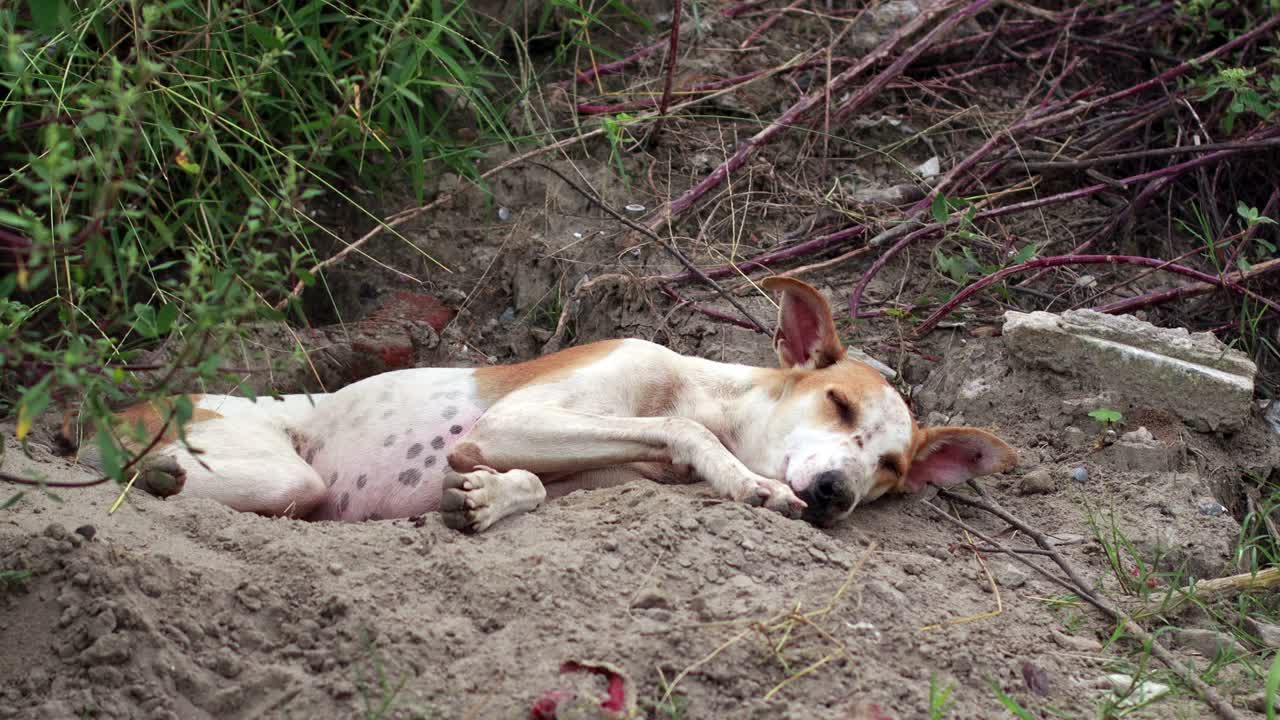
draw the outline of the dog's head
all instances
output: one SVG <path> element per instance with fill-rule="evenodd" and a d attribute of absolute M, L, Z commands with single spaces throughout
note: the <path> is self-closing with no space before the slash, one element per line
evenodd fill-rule
<path fill-rule="evenodd" d="M 875 368 L 848 358 L 837 334 L 829 305 L 821 293 L 805 283 L 790 278 L 768 278 L 763 287 L 781 293 L 778 326 L 773 340 L 783 371 L 772 371 L 764 388 L 770 396 L 771 416 L 744 432 L 739 450 L 746 462 L 766 475 L 786 482 L 808 505 L 804 518 L 815 524 L 828 527 L 848 515 L 856 505 L 890 492 L 915 492 L 930 483 L 943 486 L 1010 469 L 1016 462 L 1016 451 L 989 432 L 969 427 L 919 428 L 903 398 Z"/>

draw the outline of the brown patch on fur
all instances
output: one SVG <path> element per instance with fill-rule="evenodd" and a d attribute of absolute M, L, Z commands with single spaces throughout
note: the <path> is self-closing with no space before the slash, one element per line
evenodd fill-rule
<path fill-rule="evenodd" d="M 856 410 L 864 403 L 866 398 L 873 397 L 882 392 L 885 387 L 891 387 L 879 372 L 865 364 L 850 360 L 843 361 L 819 370 L 801 369 L 783 369 L 767 371 L 773 376 L 767 379 L 771 392 L 779 396 L 812 394 L 817 397 L 825 397 L 828 388 L 837 388 L 845 400 Z M 833 402 L 823 402 L 821 411 L 823 423 L 838 431 L 844 428 L 839 408 Z"/>
<path fill-rule="evenodd" d="M 479 368 L 474 371 L 480 400 L 490 405 L 514 391 L 526 386 L 554 381 L 562 378 L 574 370 L 605 356 L 620 346 L 622 340 L 607 340 L 580 346 L 572 347 L 518 364 Z"/>
<path fill-rule="evenodd" d="M 462 442 L 449 455 L 447 459 L 450 466 L 457 472 L 469 472 L 475 470 L 477 466 L 484 465 L 485 461 L 483 454 L 479 447 L 474 442 Z"/>
<path fill-rule="evenodd" d="M 172 415 L 172 406 L 166 406 L 168 401 L 162 400 L 136 404 L 116 413 L 114 417 L 122 425 L 123 441 L 134 450 L 141 449 L 163 430 L 165 432 L 156 446 L 159 447 L 174 441 L 178 438 L 176 421 L 170 421 L 165 428 L 166 419 Z M 223 417 L 220 413 L 195 406 L 188 426 L 209 420 Z M 133 435 L 140 424 L 145 436 L 140 440 Z M 203 396 L 201 395 L 188 395 L 190 401 L 194 406 Z"/>

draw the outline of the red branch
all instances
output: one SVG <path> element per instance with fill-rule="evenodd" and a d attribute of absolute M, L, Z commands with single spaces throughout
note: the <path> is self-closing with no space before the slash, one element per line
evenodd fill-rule
<path fill-rule="evenodd" d="M 924 336 L 959 305 L 976 293 L 1012 275 L 1034 269 L 1074 265 L 1103 264 L 1125 264 L 1147 266 L 1191 277 L 1201 282 L 1249 296 L 1275 311 L 1280 312 L 1280 304 L 1260 296 L 1231 280 L 1159 259 L 1135 256 L 1113 255 L 1066 255 L 1036 259 L 1002 269 L 967 286 L 927 317 L 916 329 L 914 335 L 918 338 Z"/>
<path fill-rule="evenodd" d="M 859 62 L 833 78 L 828 85 L 811 93 L 792 106 L 772 123 L 741 144 L 728 159 L 697 184 L 670 202 L 649 222 L 648 227 L 655 231 L 690 207 L 713 188 L 724 182 L 730 174 L 742 166 L 754 151 L 794 124 L 832 94 L 890 54 L 903 39 L 931 23 L 938 16 L 958 4 L 959 0 L 940 2 L 902 26 Z M 860 105 L 870 100 L 892 79 L 939 37 L 951 30 L 957 24 L 989 5 L 994 0 L 973 0 L 969 5 L 937 25 L 921 40 L 859 91 Z"/>

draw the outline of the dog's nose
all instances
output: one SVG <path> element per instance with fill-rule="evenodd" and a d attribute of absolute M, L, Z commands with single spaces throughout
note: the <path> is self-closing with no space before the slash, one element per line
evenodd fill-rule
<path fill-rule="evenodd" d="M 814 498 L 823 503 L 828 503 L 836 497 L 837 491 L 837 487 L 844 479 L 844 475 L 838 471 L 832 470 L 821 472 L 814 481 Z"/>

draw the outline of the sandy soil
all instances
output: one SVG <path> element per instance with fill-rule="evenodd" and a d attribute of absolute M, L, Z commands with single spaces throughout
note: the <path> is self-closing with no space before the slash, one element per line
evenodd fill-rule
<path fill-rule="evenodd" d="M 1112 627 L 1052 583 L 999 555 L 974 553 L 974 541 L 915 498 L 885 500 L 857 510 L 846 525 L 826 532 L 764 511 L 715 500 L 702 488 L 634 485 L 576 493 L 471 538 L 446 530 L 435 517 L 357 524 L 310 523 L 238 514 L 210 502 L 130 496 L 112 513 L 119 490 L 107 485 L 49 495 L 28 493 L 0 516 L 0 718 L 522 718 L 551 689 L 575 690 L 587 711 L 607 692 L 602 676 L 560 673 L 565 662 L 610 663 L 625 679 L 643 718 L 928 718 L 931 696 L 949 691 L 947 718 L 1005 717 L 996 686 L 1039 716 L 1095 717 L 1111 692 L 1099 683 L 1108 672 L 1132 670 L 1133 644 L 1109 642 Z M 1165 570 L 1207 577 L 1231 573 L 1239 526 L 1232 515 L 1201 512 L 1206 497 L 1230 503 L 1241 472 L 1267 473 L 1280 464 L 1280 450 L 1260 419 L 1232 439 L 1193 435 L 1169 421 L 1159 406 L 1121 408 L 1163 443 L 1168 460 L 1144 467 L 1097 443 L 1092 390 L 1024 369 L 1005 357 L 1000 339 L 945 330 L 910 355 L 891 321 L 858 327 L 849 337 L 899 370 L 921 420 L 989 426 L 1021 450 L 1020 467 L 985 484 L 1011 511 L 1062 540 L 1065 553 L 1095 587 L 1130 605 L 1090 524 L 1113 527 Z M 624 231 L 544 170 L 525 165 L 401 230 L 415 245 L 384 237 L 365 250 L 424 283 L 423 289 L 356 257 L 328 273 L 321 297 L 308 297 L 318 323 L 358 320 L 395 289 L 427 290 L 460 313 L 447 330 L 422 346 L 416 364 L 466 365 L 531 357 L 553 344 L 636 335 L 710 358 L 766 364 L 772 356 L 764 337 L 677 308 L 650 286 L 606 282 L 574 303 L 564 336 L 555 337 L 558 315 L 575 285 L 606 272 L 640 277 L 682 269 L 658 247 Z M 855 208 L 854 191 L 896 186 L 935 152 L 904 126 L 881 122 L 900 108 L 876 107 L 858 127 L 858 141 L 791 133 L 737 174 L 732 194 L 697 211 L 675 240 L 705 266 L 775 247 L 835 199 Z M 668 124 L 669 141 L 647 156 L 626 156 L 629 178 L 617 178 L 603 141 L 548 161 L 568 170 L 572 161 L 611 206 L 655 205 L 714 168 L 741 129 L 699 119 Z M 796 95 L 793 80 L 776 79 L 718 101 L 707 113 L 772 117 Z M 33 442 L 25 455 L 4 425 L 4 469 L 68 481 L 93 479 Z M 903 263 L 890 267 L 868 290 L 873 299 L 937 290 L 937 275 Z M 768 60 L 694 49 L 680 71 L 694 78 L 766 67 Z M 1207 713 L 1196 698 L 1176 692 L 1129 718 L 1199 718 Z M 702 48 L 734 48 L 757 23 L 708 20 Z M 865 264 L 807 276 L 840 303 Z M 777 64 L 812 41 L 783 27 L 762 48 Z M 956 508 L 966 522 L 1016 545 L 1024 542 L 991 517 Z M 1069 239 L 1071 217 L 1042 216 L 1033 231 Z M 1214 680 L 1229 698 L 1256 692 L 1226 671 Z M 841 179 L 833 197 L 813 183 L 830 161 Z M 738 292 L 760 317 L 772 319 L 765 299 L 747 289 Z M 780 199 L 744 215 L 734 202 L 747 197 Z M 1204 669 L 1211 661 L 1191 648 L 1176 648 L 1183 660 Z M 258 384 L 287 390 L 297 377 L 271 377 Z M 428 194 L 459 187 L 460 179 L 446 176 Z M 704 290 L 685 288 L 695 300 L 717 302 Z M 1203 621 L 1194 612 L 1175 619 L 1183 627 Z M 430 253 L 451 269 L 441 273 L 422 253 Z M 411 202 L 388 196 L 388 213 Z M 1077 467 L 1088 471 L 1085 483 L 1068 479 Z M 892 155 L 864 152 L 893 143 Z"/>
<path fill-rule="evenodd" d="M 874 702 L 895 718 L 923 717 L 928 712 L 931 681 L 940 688 L 953 684 L 950 718 L 999 716 L 993 683 L 1029 707 L 1084 718 L 1104 700 L 1097 681 L 1109 668 L 1125 666 L 1126 646 L 1104 648 L 1109 627 L 1084 609 L 1062 602 L 1062 589 L 999 556 L 975 557 L 966 538 L 913 497 L 859 508 L 845 526 L 826 532 L 768 512 L 712 499 L 703 488 L 636 484 L 606 490 L 578 492 L 472 538 L 445 529 L 436 518 L 357 524 L 310 523 L 240 514 L 210 502 L 130 495 L 114 514 L 109 511 L 119 492 L 110 486 L 25 497 L 0 517 L 0 568 L 31 572 L 0 590 L 2 717 L 488 717 L 521 718 L 546 691 L 568 685 L 593 698 L 605 685 L 558 673 L 565 661 L 610 663 L 626 675 L 648 717 L 737 717 L 854 718 L 859 704 Z M 1119 471 L 1109 449 L 1067 444 L 1071 391 L 1005 363 L 999 339 L 969 342 L 952 353 L 958 372 L 935 372 L 919 391 L 935 412 L 998 428 L 1021 449 L 1021 468 L 988 484 L 1015 513 L 1067 542 L 1066 551 L 1090 581 L 1113 593 L 1118 588 L 1087 520 L 1114 521 L 1135 543 L 1203 576 L 1228 572 L 1238 526 L 1229 514 L 1209 516 L 1197 511 L 1198 499 L 1213 495 L 1203 463 L 1177 461 L 1177 472 Z M 1263 427 L 1254 427 L 1229 442 L 1196 437 L 1197 456 L 1275 463 Z M 4 467 L 71 481 L 93 476 L 32 446 L 30 459 L 11 444 Z M 1173 697 L 1144 712 L 1146 717 L 1198 717 L 1203 710 L 1192 697 Z M 1020 478 L 1039 468 L 1056 478 L 1048 493 L 1024 494 Z M 957 377 L 985 384 L 983 396 L 967 400 L 949 384 Z M 1030 691 L 1023 675 L 1036 667 L 1050 680 L 1044 697 Z M 960 513 L 991 536 L 1007 530 L 990 518 Z M 1091 470 L 1085 484 L 1064 479 L 1072 466 Z"/>

